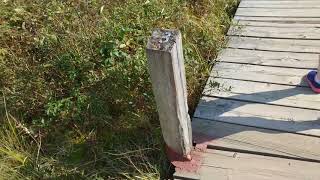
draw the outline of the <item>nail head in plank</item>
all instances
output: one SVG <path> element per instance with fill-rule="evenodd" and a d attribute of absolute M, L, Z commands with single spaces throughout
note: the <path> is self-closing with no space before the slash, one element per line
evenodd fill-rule
<path fill-rule="evenodd" d="M 209 150 L 204 156 L 205 161 L 201 169 L 203 175 L 200 179 L 207 179 L 232 180 L 241 180 L 239 179 L 254 180 L 260 179 L 267 180 L 290 180 L 313 179 L 318 179 L 320 176 L 319 167 L 320 169 L 320 164 L 318 163 L 300 161 L 281 158 L 261 156 L 252 154 L 239 153 L 235 152 L 229 152 L 217 150 Z M 215 173 L 209 173 L 213 171 Z"/>

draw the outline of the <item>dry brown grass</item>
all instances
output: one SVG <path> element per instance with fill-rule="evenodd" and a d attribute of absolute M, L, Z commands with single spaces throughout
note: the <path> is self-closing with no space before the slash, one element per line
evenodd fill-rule
<path fill-rule="evenodd" d="M 18 118 L 10 125 L 8 120 L 2 120 L 1 136 L 11 141 L 3 141 L 0 164 L 0 176 L 9 177 L 21 176 L 32 179 L 42 178 L 65 179 L 155 179 L 168 172 L 168 165 L 162 149 L 162 140 L 146 65 L 145 48 L 149 36 L 153 28 L 177 28 L 182 30 L 189 96 L 189 104 L 191 111 L 196 105 L 214 59 L 224 42 L 224 35 L 230 23 L 230 16 L 237 4 L 236 0 L 120 0 L 114 1 L 92 0 L 88 1 L 72 0 L 67 1 L 53 0 L 0 0 L 0 90 L 5 98 L 7 107 L 6 112 Z M 0 113 L 1 117 L 7 119 L 4 113 Z M 9 159 L 15 157 L 14 162 Z"/>

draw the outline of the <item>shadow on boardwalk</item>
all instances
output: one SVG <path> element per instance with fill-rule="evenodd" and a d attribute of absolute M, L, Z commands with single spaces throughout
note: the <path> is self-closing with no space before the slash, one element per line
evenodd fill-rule
<path fill-rule="evenodd" d="M 228 112 L 236 109 L 242 106 L 249 104 L 267 104 L 285 98 L 301 94 L 308 95 L 314 95 L 314 93 L 306 87 L 292 87 L 292 88 L 283 90 L 261 92 L 257 93 L 249 94 L 241 94 L 229 97 L 227 99 L 244 99 L 244 96 L 253 96 L 266 97 L 259 103 L 243 101 L 240 101 L 240 103 L 229 103 L 224 99 L 217 99 L 210 101 L 204 101 L 200 102 L 201 106 L 197 108 L 199 109 L 205 107 L 205 106 L 210 107 L 210 119 L 207 119 L 207 121 L 221 122 L 225 123 L 242 125 L 242 128 L 237 128 L 229 129 L 225 131 L 221 130 L 219 133 L 211 132 L 208 134 L 212 135 L 211 140 L 228 136 L 232 134 L 240 133 L 242 131 L 262 131 L 265 133 L 285 133 L 283 132 L 300 133 L 309 130 L 314 129 L 318 130 L 320 135 L 320 111 L 319 114 L 319 118 L 301 121 L 295 121 L 292 119 L 281 119 L 277 117 L 267 119 L 262 117 L 256 116 L 245 117 L 233 116 L 228 116 L 224 114 Z M 313 111 L 309 109 L 298 108 L 294 107 L 286 107 L 291 109 L 294 112 L 289 116 L 295 117 L 296 112 L 298 116 L 299 111 Z M 202 117 L 197 117 L 197 112 L 194 118 L 204 118 Z M 257 111 L 264 111 L 264 109 L 257 109 Z M 274 105 L 275 108 L 281 106 Z M 252 128 L 253 123 L 256 128 Z M 205 143 L 203 142 L 199 141 L 196 143 Z M 196 134 L 202 132 L 193 132 Z M 223 122 L 221 119 L 223 116 Z"/>

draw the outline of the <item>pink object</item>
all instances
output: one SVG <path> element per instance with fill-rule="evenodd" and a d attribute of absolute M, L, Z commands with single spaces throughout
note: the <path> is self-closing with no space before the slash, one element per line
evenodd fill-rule
<path fill-rule="evenodd" d="M 167 146 L 166 148 L 168 157 L 171 162 L 175 167 L 176 172 L 188 172 L 197 173 L 200 167 L 201 163 L 201 157 L 199 152 L 193 151 L 192 151 L 190 155 L 191 159 L 182 156 L 174 151 L 169 147 Z"/>
<path fill-rule="evenodd" d="M 199 168 L 200 170 L 201 163 L 203 159 L 202 154 L 206 151 L 208 143 L 214 139 L 201 133 L 199 133 L 193 132 L 193 139 L 196 144 L 195 148 L 191 152 L 187 157 L 184 157 L 179 154 L 170 148 L 171 147 L 166 146 L 166 149 L 168 157 L 171 162 L 175 167 L 176 172 L 185 172 L 198 173 Z"/>
<path fill-rule="evenodd" d="M 312 90 L 316 93 L 320 93 L 320 89 L 315 87 L 314 86 L 310 80 L 306 77 L 305 79 L 306 79 L 308 83 Z"/>

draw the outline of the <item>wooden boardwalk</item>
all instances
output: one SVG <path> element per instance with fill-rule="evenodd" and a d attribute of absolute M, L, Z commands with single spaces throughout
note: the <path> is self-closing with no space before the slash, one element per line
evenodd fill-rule
<path fill-rule="evenodd" d="M 320 0 L 242 0 L 234 18 L 234 24 L 228 32 L 229 41 L 226 48 L 221 52 L 206 86 L 192 122 L 193 139 L 197 145 L 207 145 L 207 150 L 201 153 L 202 159 L 200 168 L 196 173 L 176 172 L 174 176 L 178 179 L 241 180 L 320 180 L 320 95 L 316 95 L 308 88 L 303 76 L 318 66 L 320 50 Z"/>

